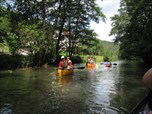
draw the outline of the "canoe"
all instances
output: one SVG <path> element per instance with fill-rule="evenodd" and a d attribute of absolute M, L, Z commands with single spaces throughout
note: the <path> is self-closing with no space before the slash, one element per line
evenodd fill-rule
<path fill-rule="evenodd" d="M 112 64 L 105 64 L 105 67 L 112 67 Z"/>
<path fill-rule="evenodd" d="M 95 64 L 93 63 L 88 63 L 86 64 L 87 68 L 94 68 L 95 66 Z"/>
<path fill-rule="evenodd" d="M 149 93 L 130 112 L 129 114 L 140 114 L 140 113 L 143 114 L 143 113 L 140 112 L 144 112 L 145 111 L 145 107 L 146 107 L 150 101 L 152 102 L 152 90 L 149 91 Z M 145 114 L 145 113 L 144 114 Z"/>
<path fill-rule="evenodd" d="M 72 75 L 74 71 L 73 69 L 57 69 L 57 76 L 63 76 Z"/>

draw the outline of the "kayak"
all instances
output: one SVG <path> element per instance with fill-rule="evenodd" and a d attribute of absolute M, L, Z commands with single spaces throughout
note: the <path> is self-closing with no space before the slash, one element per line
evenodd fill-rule
<path fill-rule="evenodd" d="M 95 66 L 95 64 L 93 63 L 88 63 L 86 64 L 87 68 L 94 68 Z"/>
<path fill-rule="evenodd" d="M 63 76 L 72 75 L 74 71 L 73 69 L 57 69 L 57 76 Z"/>
<path fill-rule="evenodd" d="M 148 95 L 145 96 L 135 107 L 131 110 L 129 114 L 146 114 L 142 112 L 145 112 L 147 109 L 146 108 L 149 102 L 152 101 L 152 90 L 150 90 L 148 94 Z"/>

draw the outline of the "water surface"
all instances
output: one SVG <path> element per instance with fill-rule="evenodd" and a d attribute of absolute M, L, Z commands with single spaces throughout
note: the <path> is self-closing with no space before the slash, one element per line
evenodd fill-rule
<path fill-rule="evenodd" d="M 73 76 L 57 77 L 56 74 L 56 67 L 40 68 L 36 68 L 23 70 L 5 71 L 0 71 L 0 114 L 6 112 L 11 112 L 14 114 L 128 114 L 133 107 L 147 94 L 147 90 L 143 86 L 141 80 L 143 75 L 147 69 L 143 64 L 139 62 L 125 61 L 117 61 L 116 64 L 109 68 L 105 67 L 104 64 L 100 63 L 97 64 L 96 68 L 90 69 L 84 68 L 86 69 L 75 69 Z M 81 64 L 82 67 L 85 64 Z"/>

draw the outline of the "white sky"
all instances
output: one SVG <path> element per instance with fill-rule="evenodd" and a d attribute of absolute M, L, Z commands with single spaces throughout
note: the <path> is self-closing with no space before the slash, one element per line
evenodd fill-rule
<path fill-rule="evenodd" d="M 112 42 L 114 38 L 114 36 L 109 36 L 111 29 L 111 22 L 112 24 L 110 17 L 114 16 L 114 14 L 116 14 L 120 4 L 120 0 L 102 0 L 104 1 L 100 0 L 96 0 L 98 5 L 102 8 L 102 12 L 103 12 L 107 19 L 106 18 L 106 23 L 105 23 L 101 21 L 99 23 L 91 22 L 91 28 L 95 30 L 95 31 L 98 35 L 98 37 L 99 39 L 108 41 Z"/>

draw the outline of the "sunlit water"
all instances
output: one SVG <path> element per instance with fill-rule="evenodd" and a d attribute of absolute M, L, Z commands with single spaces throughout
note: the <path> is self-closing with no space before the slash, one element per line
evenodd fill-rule
<path fill-rule="evenodd" d="M 128 114 L 133 107 L 147 94 L 147 90 L 143 86 L 141 80 L 143 75 L 147 70 L 142 63 L 134 62 L 126 62 L 121 61 L 117 62 L 114 62 L 118 64 L 108 68 L 103 65 L 105 64 L 99 63 L 97 64 L 96 68 L 90 69 L 84 68 L 86 69 L 75 69 L 73 76 L 57 77 L 56 74 L 56 67 L 41 68 L 21 70 L 9 71 L 0 71 L 0 114 L 9 114 L 10 111 L 13 114 Z M 82 63 L 81 66 L 85 66 Z"/>

